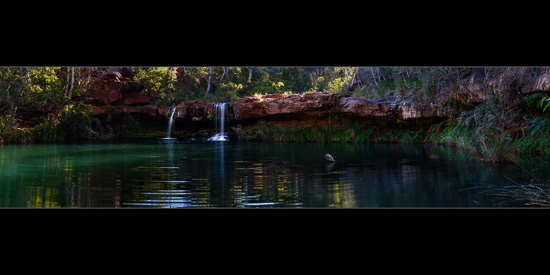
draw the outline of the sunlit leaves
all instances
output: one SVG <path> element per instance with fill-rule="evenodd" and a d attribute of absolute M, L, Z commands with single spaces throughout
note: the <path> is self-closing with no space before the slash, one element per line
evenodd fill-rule
<path fill-rule="evenodd" d="M 540 104 L 541 108 L 544 104 L 543 112 L 545 112 L 548 107 L 550 104 L 550 97 L 549 99 L 546 95 L 541 101 Z M 544 105 L 545 103 L 547 105 Z"/>

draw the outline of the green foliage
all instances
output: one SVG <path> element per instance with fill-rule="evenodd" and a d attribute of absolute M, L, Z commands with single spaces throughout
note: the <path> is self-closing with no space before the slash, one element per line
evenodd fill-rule
<path fill-rule="evenodd" d="M 328 143 L 353 143 L 360 144 L 381 142 L 404 143 L 412 143 L 424 141 L 423 129 L 413 131 L 407 128 L 399 129 L 390 124 L 382 127 L 374 125 L 367 125 L 358 122 L 346 121 L 336 125 L 322 125 L 304 126 L 293 124 L 288 126 L 276 127 L 271 123 L 259 120 L 258 124 L 262 126 L 261 128 L 242 132 L 241 140 L 253 140 L 283 142 L 305 142 Z"/>
<path fill-rule="evenodd" d="M 469 156 L 485 161 L 500 162 L 508 162 L 517 160 L 519 152 L 525 152 L 525 144 L 520 144 L 526 140 L 520 140 L 512 134 L 511 123 L 512 125 L 513 115 L 505 110 L 501 105 L 493 105 L 492 107 L 495 112 L 491 111 L 491 105 L 483 104 L 476 107 L 472 110 L 462 112 L 456 121 L 449 120 L 433 126 L 428 133 L 432 141 L 444 142 L 457 145 L 469 152 Z"/>
<path fill-rule="evenodd" d="M 535 117 L 530 121 L 530 125 L 526 130 L 526 136 L 522 138 L 517 139 L 514 145 L 519 151 L 532 154 L 539 153 L 546 154 L 550 154 L 550 118 L 544 117 Z"/>
<path fill-rule="evenodd" d="M 14 67 L 0 69 L 0 105 L 4 105 L 3 112 L 0 118 L 0 139 L 7 143 L 52 142 L 64 141 L 68 138 L 80 139 L 90 138 L 91 106 L 83 103 L 77 98 L 87 89 L 89 82 L 85 71 L 75 68 L 43 67 L 25 67 L 21 68 Z M 40 115 L 34 119 L 26 117 L 21 118 L 18 109 L 34 110 L 33 112 Z"/>
<path fill-rule="evenodd" d="M 532 115 L 543 115 L 546 111 L 550 105 L 550 99 L 546 93 L 535 93 L 527 95 L 522 97 L 518 107 L 522 110 L 526 111 Z"/>
<path fill-rule="evenodd" d="M 198 99 L 211 102 L 233 101 L 240 97 L 251 96 L 255 94 L 266 94 L 290 92 L 295 93 L 301 93 L 313 91 L 332 93 L 346 91 L 350 88 L 346 84 L 346 71 L 347 73 L 347 82 L 351 85 L 354 79 L 359 79 L 361 68 L 350 67 L 346 68 L 342 67 L 185 67 L 184 86 L 177 82 L 176 75 L 172 68 L 158 68 L 132 68 L 134 75 L 134 80 L 144 87 L 147 93 L 158 96 L 164 105 L 170 105 L 183 100 L 194 100 Z"/>
<path fill-rule="evenodd" d="M 59 126 L 61 122 L 57 119 L 53 118 L 53 116 L 50 116 L 47 118 L 42 117 L 39 124 L 35 126 L 33 130 L 35 139 L 35 142 L 41 142 L 46 143 L 50 142 L 63 141 L 63 135 L 62 130 Z"/>
<path fill-rule="evenodd" d="M 134 73 L 134 80 L 141 84 L 147 93 L 160 97 L 161 105 L 172 105 L 185 100 L 201 100 L 209 102 L 233 101 L 240 97 L 251 96 L 255 94 L 266 94 L 290 92 L 295 93 L 303 93 L 313 91 L 328 93 L 345 92 L 353 89 L 356 96 L 371 98 L 379 98 L 391 95 L 405 97 L 419 98 L 427 102 L 431 101 L 439 87 L 450 81 L 442 68 L 385 67 L 247 67 L 184 67 L 184 85 L 179 84 L 176 77 L 175 68 L 159 67 L 153 68 L 130 68 Z M 446 68 L 447 71 L 456 72 L 469 71 L 465 68 L 451 69 Z"/>
<path fill-rule="evenodd" d="M 167 67 L 141 67 L 133 69 L 134 75 L 134 81 L 143 86 L 146 93 L 153 96 L 157 96 L 161 98 L 163 105 L 171 105 L 176 102 L 176 85 L 177 81 L 176 74 L 173 70 L 173 68 Z"/>
<path fill-rule="evenodd" d="M 530 125 L 527 129 L 527 133 L 528 133 L 530 137 L 550 137 L 550 118 L 542 117 L 535 117 L 530 121 Z"/>
<path fill-rule="evenodd" d="M 413 138 L 409 132 L 398 132 L 396 135 L 396 139 L 400 140 L 403 144 L 409 144 L 413 143 L 414 139 Z"/>
<path fill-rule="evenodd" d="M 120 121 L 114 123 L 114 131 L 113 136 L 118 138 L 127 137 L 131 136 L 134 133 L 138 132 L 138 131 L 140 124 L 139 122 L 133 114 L 129 113 L 125 113 L 121 116 Z"/>
<path fill-rule="evenodd" d="M 0 117 L 0 144 L 2 144 L 8 141 L 4 141 L 4 139 L 7 139 L 10 135 L 12 131 L 13 127 L 11 116 L 12 115 L 5 115 L 7 116 Z"/>
<path fill-rule="evenodd" d="M 33 138 L 29 142 L 42 142 L 46 143 L 51 142 L 60 142 L 77 139 L 79 140 L 92 138 L 95 133 L 91 129 L 91 106 L 78 101 L 66 105 L 56 113 L 51 113 L 44 117 L 40 117 L 40 122 L 29 130 Z"/>
<path fill-rule="evenodd" d="M 541 99 L 540 103 L 540 107 L 542 107 L 544 105 L 543 111 L 544 113 L 550 104 L 550 98 L 547 96 L 545 96 L 545 97 Z"/>

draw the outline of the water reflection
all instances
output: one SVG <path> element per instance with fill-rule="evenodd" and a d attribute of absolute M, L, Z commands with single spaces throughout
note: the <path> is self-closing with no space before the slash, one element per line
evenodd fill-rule
<path fill-rule="evenodd" d="M 201 207 L 264 207 L 340 207 L 344 208 L 369 207 L 464 207 L 492 206 L 491 198 L 478 195 L 484 191 L 507 184 L 507 176 L 521 182 L 531 177 L 517 168 L 506 166 L 495 166 L 466 161 L 462 152 L 439 146 L 416 146 L 324 144 L 207 142 L 187 143 L 157 143 L 143 140 L 138 142 L 116 141 L 58 145 L 9 145 L 0 149 L 0 207 L 147 207 L 170 208 Z M 548 163 L 526 164 L 540 175 L 549 172 Z M 333 155 L 338 162 L 328 164 L 323 158 L 326 153 Z"/>

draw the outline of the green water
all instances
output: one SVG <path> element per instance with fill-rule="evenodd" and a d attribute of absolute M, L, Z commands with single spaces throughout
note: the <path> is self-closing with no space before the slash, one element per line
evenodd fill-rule
<path fill-rule="evenodd" d="M 395 145 L 306 144 L 298 143 L 218 142 L 189 142 L 151 139 L 135 141 L 96 141 L 87 143 L 46 145 L 12 145 L 0 147 L 0 207 L 30 208 L 35 207 L 99 207 L 103 208 L 138 207 L 176 208 L 193 207 L 333 207 L 355 208 L 374 207 L 485 207 L 494 205 L 493 198 L 485 191 L 511 184 L 509 179 L 529 180 L 517 167 L 506 165 L 492 165 L 465 161 L 463 153 L 440 146 Z M 338 161 L 333 164 L 327 163 L 323 157 L 328 152 Z"/>

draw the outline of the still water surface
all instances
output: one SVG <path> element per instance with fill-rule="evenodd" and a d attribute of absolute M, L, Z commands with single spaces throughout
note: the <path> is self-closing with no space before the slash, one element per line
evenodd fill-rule
<path fill-rule="evenodd" d="M 354 208 L 375 207 L 485 207 L 495 205 L 485 191 L 511 184 L 510 179 L 528 181 L 529 177 L 513 166 L 484 164 L 465 161 L 463 153 L 442 146 L 396 145 L 309 144 L 303 143 L 215 142 L 187 142 L 175 140 L 151 140 L 95 141 L 75 144 L 35 145 L 7 145 L 0 148 L 0 207 L 107 207 L 111 208 L 134 207 L 182 208 L 187 207 L 332 207 Z M 330 164 L 323 158 L 329 152 L 338 162 Z"/>

